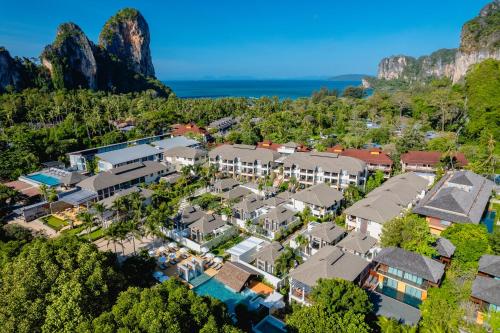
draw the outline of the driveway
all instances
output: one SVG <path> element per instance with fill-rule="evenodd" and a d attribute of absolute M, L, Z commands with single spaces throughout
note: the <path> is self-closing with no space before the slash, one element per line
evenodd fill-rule
<path fill-rule="evenodd" d="M 23 219 L 19 218 L 14 218 L 14 219 L 7 222 L 7 224 L 16 224 L 33 231 L 33 233 L 39 233 L 45 235 L 50 238 L 52 238 L 58 236 L 58 234 L 56 231 L 44 224 L 38 219 L 35 220 L 30 222 L 25 222 Z"/>

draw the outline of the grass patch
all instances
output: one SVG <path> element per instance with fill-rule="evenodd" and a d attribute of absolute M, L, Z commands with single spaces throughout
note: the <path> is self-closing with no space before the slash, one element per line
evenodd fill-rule
<path fill-rule="evenodd" d="M 68 225 L 68 223 L 67 222 L 52 215 L 49 215 L 49 216 L 42 218 L 42 220 L 44 223 L 45 224 L 51 228 L 57 231 L 59 231 L 64 227 Z"/>
<path fill-rule="evenodd" d="M 214 248 L 209 252 L 211 252 L 216 255 L 221 256 L 225 254 L 225 250 L 229 249 L 230 248 L 240 242 L 243 241 L 243 237 L 240 235 L 238 235 L 232 238 L 231 238 L 225 242 Z"/>
<path fill-rule="evenodd" d="M 99 228 L 88 234 L 81 236 L 84 238 L 92 242 L 104 237 L 104 230 L 103 228 Z"/>
<path fill-rule="evenodd" d="M 84 226 L 79 226 L 72 229 L 67 229 L 63 231 L 62 230 L 62 234 L 67 235 L 76 235 L 83 231 L 84 230 Z"/>

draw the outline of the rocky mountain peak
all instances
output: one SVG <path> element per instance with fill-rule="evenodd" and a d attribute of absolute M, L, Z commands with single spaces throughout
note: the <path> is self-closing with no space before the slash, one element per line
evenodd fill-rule
<path fill-rule="evenodd" d="M 130 69 L 145 76 L 152 77 L 155 75 L 151 57 L 150 46 L 150 34 L 148 24 L 140 12 L 135 9 L 127 8 L 120 11 L 106 22 L 99 36 L 99 45 L 109 53 L 115 56 L 128 65 Z"/>
<path fill-rule="evenodd" d="M 79 26 L 73 23 L 64 23 L 58 27 L 55 40 L 51 45 L 46 46 L 41 56 L 43 66 L 49 70 L 55 87 L 60 88 L 64 87 L 69 88 L 84 88 L 97 89 L 97 65 L 93 51 L 94 45 L 86 36 Z"/>
<path fill-rule="evenodd" d="M 12 58 L 8 50 L 0 46 L 0 92 L 4 91 L 7 86 L 10 86 L 15 89 L 18 89 L 22 83 L 21 67 L 18 61 Z"/>

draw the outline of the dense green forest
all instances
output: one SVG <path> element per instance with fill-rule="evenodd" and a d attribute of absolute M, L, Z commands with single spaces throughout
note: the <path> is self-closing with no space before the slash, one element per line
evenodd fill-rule
<path fill-rule="evenodd" d="M 377 91 L 365 99 L 358 89 L 350 88 L 340 97 L 337 91 L 320 90 L 307 99 L 285 100 L 264 97 L 259 99 L 231 98 L 211 99 L 180 99 L 172 95 L 168 98 L 160 97 L 152 91 L 126 94 L 115 94 L 85 90 L 68 90 L 48 91 L 44 89 L 29 89 L 0 95 L 0 179 L 13 179 L 40 166 L 41 162 L 66 159 L 65 153 L 79 149 L 113 143 L 168 131 L 170 124 L 193 121 L 202 126 L 225 115 L 241 116 L 239 127 L 227 136 L 226 140 L 251 144 L 266 138 L 281 143 L 292 140 L 308 144 L 319 150 L 340 142 L 348 147 L 359 147 L 368 143 L 382 144 L 396 158 L 407 149 L 435 149 L 445 151 L 462 150 L 471 162 L 471 169 L 481 173 L 498 173 L 498 158 L 500 149 L 495 141 L 500 135 L 500 61 L 488 60 L 472 68 L 463 83 L 452 85 L 450 81 L 443 79 L 402 89 L 392 93 Z M 117 130 L 111 123 L 116 120 L 132 120 L 136 126 L 134 130 L 125 134 Z M 426 143 L 423 134 L 431 129 L 443 135 Z M 382 127 L 368 130 L 365 121 L 378 122 Z M 251 118 L 260 118 L 260 122 L 253 122 Z M 401 135 L 395 135 L 399 129 Z"/>

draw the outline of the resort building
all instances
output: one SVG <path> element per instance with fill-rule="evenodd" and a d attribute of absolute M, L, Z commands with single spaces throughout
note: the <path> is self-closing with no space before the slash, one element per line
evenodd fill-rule
<path fill-rule="evenodd" d="M 127 189 L 121 190 L 117 192 L 113 195 L 97 202 L 104 206 L 105 210 L 102 217 L 105 221 L 111 221 L 115 217 L 117 213 L 114 209 L 114 205 L 115 201 L 126 196 L 131 195 L 136 192 L 140 197 L 144 206 L 151 204 L 151 200 L 154 193 L 154 191 L 146 188 L 142 188 L 134 186 Z M 92 211 L 97 215 L 99 215 L 95 209 L 91 208 Z"/>
<path fill-rule="evenodd" d="M 265 232 L 265 236 L 273 240 L 277 234 L 301 222 L 296 215 L 297 212 L 282 205 L 273 208 L 259 218 L 262 222 L 262 226 Z"/>
<path fill-rule="evenodd" d="M 156 181 L 161 177 L 173 172 L 175 172 L 171 167 L 159 162 L 149 161 L 137 162 L 108 170 L 83 180 L 77 184 L 77 188 L 96 194 L 99 201 L 113 195 L 120 190 L 126 189 L 135 185 L 142 184 L 149 184 Z"/>
<path fill-rule="evenodd" d="M 385 176 L 385 178 L 389 178 L 392 171 L 393 162 L 391 158 L 379 148 L 363 149 L 344 149 L 342 146 L 338 145 L 327 149 L 327 152 L 336 153 L 342 156 L 346 156 L 356 158 L 365 162 L 369 171 L 372 172 L 379 170 L 383 172 Z"/>
<path fill-rule="evenodd" d="M 332 222 L 325 222 L 321 223 L 315 222 L 310 222 L 307 227 L 307 231 L 303 232 L 302 234 L 307 241 L 307 243 L 303 250 L 303 255 L 308 256 L 314 255 L 317 252 L 324 247 L 336 245 L 338 243 L 344 238 L 346 234 L 346 230 Z M 291 247 L 297 247 L 299 246 L 294 239 L 293 244 L 291 241 Z"/>
<path fill-rule="evenodd" d="M 192 123 L 182 124 L 176 124 L 172 125 L 172 129 L 171 134 L 174 136 L 178 136 L 193 135 L 197 137 L 201 137 L 203 141 L 204 142 L 205 142 L 209 141 L 210 137 L 210 136 L 206 129 L 203 128 L 196 125 L 195 123 L 191 122 Z"/>
<path fill-rule="evenodd" d="M 279 153 L 271 150 L 248 145 L 229 145 L 225 144 L 218 147 L 209 152 L 209 164 L 215 166 L 219 172 L 234 177 L 243 177 L 249 180 L 269 176 L 273 170 L 277 165 L 275 161 L 280 157 Z"/>
<path fill-rule="evenodd" d="M 343 190 L 350 185 L 354 185 L 364 189 L 367 173 L 367 168 L 366 163 L 356 158 L 348 157 L 326 152 L 296 152 L 282 159 L 284 180 L 288 181 L 295 179 L 301 186 L 306 187 L 321 183 L 327 183 L 339 190 Z"/>
<path fill-rule="evenodd" d="M 282 155 L 290 155 L 296 152 L 309 152 L 310 150 L 307 146 L 293 142 L 289 142 L 284 144 L 281 144 L 275 143 L 269 140 L 265 140 L 257 143 L 257 147 L 262 148 L 268 149 L 276 151 Z"/>
<path fill-rule="evenodd" d="M 436 170 L 445 156 L 444 153 L 436 151 L 410 151 L 401 155 L 400 159 L 402 172 L 415 172 L 428 179 L 433 182 Z M 458 152 L 453 155 L 452 161 L 454 168 L 460 169 L 467 165 L 468 162 L 464 154 Z"/>
<path fill-rule="evenodd" d="M 249 287 L 252 280 L 257 279 L 260 273 L 249 267 L 237 262 L 226 262 L 215 277 L 219 281 L 231 289 L 236 292 L 240 292 L 244 289 Z"/>
<path fill-rule="evenodd" d="M 243 200 L 233 206 L 233 217 L 235 221 L 240 227 L 244 228 L 247 221 L 254 223 L 258 218 L 266 212 L 265 205 L 263 198 L 257 195 L 252 193 L 243 198 Z"/>
<path fill-rule="evenodd" d="M 164 161 L 171 163 L 179 169 L 185 166 L 191 166 L 203 164 L 206 160 L 208 153 L 204 150 L 196 148 L 186 147 L 176 147 L 163 151 Z"/>
<path fill-rule="evenodd" d="M 209 124 L 208 129 L 210 131 L 213 133 L 212 131 L 218 132 L 222 133 L 222 134 L 226 132 L 237 123 L 237 121 L 234 117 L 228 116 L 230 117 L 225 117 L 214 121 Z"/>
<path fill-rule="evenodd" d="M 161 161 L 163 156 L 161 151 L 147 144 L 142 144 L 140 145 L 132 146 L 117 150 L 96 154 L 98 170 L 101 172 L 106 171 L 129 164 L 133 163 L 149 161 Z"/>
<path fill-rule="evenodd" d="M 219 179 L 215 181 L 211 187 L 211 190 L 216 193 L 221 193 L 226 192 L 240 185 L 240 182 L 239 182 L 233 178 L 222 178 L 224 179 Z"/>
<path fill-rule="evenodd" d="M 329 214 L 336 214 L 337 210 L 340 206 L 343 196 L 342 192 L 335 189 L 324 183 L 319 183 L 296 193 L 291 196 L 292 206 L 299 211 L 303 211 L 307 206 L 311 211 L 312 215 L 319 217 L 323 217 Z"/>
<path fill-rule="evenodd" d="M 282 244 L 278 242 L 274 241 L 260 249 L 255 256 L 255 261 L 254 265 L 259 269 L 265 272 L 273 275 L 277 275 L 276 268 L 276 262 L 277 260 L 283 252 L 284 248 Z"/>
<path fill-rule="evenodd" d="M 450 264 L 453 256 L 455 252 L 456 248 L 448 239 L 441 237 L 439 237 L 436 241 L 435 248 L 438 254 L 437 257 L 440 262 L 446 265 L 448 268 Z"/>
<path fill-rule="evenodd" d="M 131 146 L 147 144 L 161 140 L 170 135 L 168 134 L 164 134 L 160 135 L 147 137 L 125 142 L 109 145 L 93 148 L 67 153 L 70 163 L 70 168 L 74 170 L 84 171 L 87 170 L 87 162 L 93 160 L 96 154 L 98 154 L 123 149 Z"/>
<path fill-rule="evenodd" d="M 374 266 L 370 272 L 371 277 L 367 282 L 372 285 L 375 291 L 384 295 L 398 300 L 413 307 L 418 308 L 421 302 L 427 298 L 427 292 L 430 287 L 439 287 L 444 274 L 445 265 L 428 257 L 396 247 L 388 247 L 381 250 L 373 259 Z"/>
<path fill-rule="evenodd" d="M 471 296 L 471 300 L 476 306 L 475 321 L 479 324 L 483 324 L 486 313 L 491 312 L 500 311 L 500 256 L 488 255 L 483 255 L 479 261 L 478 273 L 473 283 Z"/>
<path fill-rule="evenodd" d="M 452 171 L 443 176 L 440 180 L 427 194 L 413 210 L 416 213 L 426 217 L 430 230 L 434 234 L 439 234 L 453 223 L 466 223 L 479 224 L 488 205 L 489 199 L 495 186 L 493 182 L 485 178 L 470 171 Z"/>
<path fill-rule="evenodd" d="M 186 136 L 174 136 L 176 137 L 167 138 L 160 140 L 151 142 L 151 145 L 160 150 L 167 150 L 179 147 L 199 148 L 201 146 L 199 142 L 193 139 L 185 137 Z"/>
<path fill-rule="evenodd" d="M 369 261 L 371 261 L 380 249 L 376 246 L 379 241 L 375 238 L 370 236 L 356 231 L 352 231 L 335 246 L 339 247 L 343 251 L 357 255 Z"/>
<path fill-rule="evenodd" d="M 218 235 L 219 233 L 223 233 L 226 223 L 220 215 L 204 213 L 201 218 L 192 223 L 188 227 L 190 234 L 190 239 L 198 243 L 202 243 L 209 240 L 214 237 Z"/>
<path fill-rule="evenodd" d="M 383 225 L 387 222 L 408 212 L 419 200 L 423 198 L 428 185 L 428 181 L 414 173 L 406 173 L 391 178 L 377 188 L 368 193 L 365 198 L 357 202 L 345 210 L 346 218 L 346 224 L 349 230 L 355 230 L 380 240 Z"/>
<path fill-rule="evenodd" d="M 341 278 L 359 285 L 363 282 L 369 270 L 369 262 L 358 256 L 348 253 L 342 251 L 338 248 L 333 246 L 325 246 L 307 260 L 289 272 L 289 281 L 290 285 L 289 298 L 291 302 L 293 300 L 302 304 L 311 304 L 310 294 L 312 290 L 316 285 L 319 279 L 324 279 Z"/>

